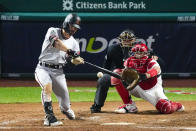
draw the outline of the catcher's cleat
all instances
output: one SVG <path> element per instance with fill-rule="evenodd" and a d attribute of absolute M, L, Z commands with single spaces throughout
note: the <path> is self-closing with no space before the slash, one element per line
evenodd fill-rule
<path fill-rule="evenodd" d="M 60 121 L 58 121 L 54 115 L 46 115 L 44 122 L 44 126 L 59 126 L 64 124 Z"/>
<path fill-rule="evenodd" d="M 68 119 L 73 120 L 75 119 L 75 115 L 73 110 L 71 109 L 66 110 L 68 111 L 62 111 L 62 113 L 66 115 L 68 118 Z"/>
<path fill-rule="evenodd" d="M 182 104 L 178 103 L 175 103 L 179 106 L 178 107 L 176 111 L 178 112 L 182 112 L 186 109 L 185 108 Z"/>
<path fill-rule="evenodd" d="M 101 106 L 97 105 L 98 104 L 93 104 L 90 108 L 91 113 L 100 113 L 101 111 Z"/>
<path fill-rule="evenodd" d="M 137 113 L 138 111 L 138 110 L 134 102 L 131 104 L 125 104 L 114 111 L 117 113 Z"/>

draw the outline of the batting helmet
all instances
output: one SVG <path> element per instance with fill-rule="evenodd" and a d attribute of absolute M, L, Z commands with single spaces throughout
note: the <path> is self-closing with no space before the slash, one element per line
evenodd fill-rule
<path fill-rule="evenodd" d="M 140 44 L 136 44 L 131 50 L 133 51 L 131 52 L 147 52 L 148 50 L 147 46 L 145 44 L 141 43 Z"/>
<path fill-rule="evenodd" d="M 148 49 L 146 45 L 142 43 L 141 43 L 134 45 L 132 49 L 131 48 L 131 52 L 133 52 L 136 58 L 143 58 L 141 57 L 149 55 Z"/>
<path fill-rule="evenodd" d="M 130 46 L 128 47 L 133 46 L 134 41 L 135 43 L 136 37 L 137 36 L 135 36 L 133 31 L 128 29 L 127 29 L 122 32 L 120 34 L 118 38 L 119 39 L 121 44 L 123 45 L 121 46 Z"/>
<path fill-rule="evenodd" d="M 78 29 L 80 29 L 80 25 L 81 19 L 78 15 L 77 17 L 77 14 L 71 14 L 73 13 L 69 14 L 68 14 L 65 19 L 63 23 L 63 29 L 64 29 L 69 32 L 69 25 L 70 25 Z"/>

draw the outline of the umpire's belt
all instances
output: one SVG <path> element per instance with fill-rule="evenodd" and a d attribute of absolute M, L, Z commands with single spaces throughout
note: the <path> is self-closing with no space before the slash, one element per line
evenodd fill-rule
<path fill-rule="evenodd" d="M 61 65 L 58 65 L 46 63 L 44 62 L 43 62 L 38 63 L 42 66 L 55 69 L 60 69 L 64 66 Z"/>

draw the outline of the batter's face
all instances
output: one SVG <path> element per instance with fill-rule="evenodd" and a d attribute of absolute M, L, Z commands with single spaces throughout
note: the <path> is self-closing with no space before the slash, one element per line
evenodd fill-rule
<path fill-rule="evenodd" d="M 71 25 L 69 25 L 70 31 L 70 35 L 72 35 L 76 33 L 77 31 L 79 29 Z"/>

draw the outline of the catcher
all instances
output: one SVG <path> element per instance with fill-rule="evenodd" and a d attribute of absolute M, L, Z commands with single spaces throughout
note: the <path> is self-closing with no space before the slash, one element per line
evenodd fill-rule
<path fill-rule="evenodd" d="M 119 71 L 121 72 L 124 67 L 124 65 L 123 64 L 126 59 L 130 57 L 130 51 L 133 46 L 136 42 L 136 40 L 137 38 L 132 30 L 127 29 L 123 31 L 122 31 L 119 36 L 118 38 L 120 42 L 119 44 L 114 44 L 108 47 L 107 54 L 106 54 L 103 66 L 105 68 L 113 71 L 113 70 L 117 69 L 116 71 L 120 70 Z M 105 73 L 102 77 L 98 79 L 96 88 L 97 88 L 94 100 L 94 103 L 90 108 L 91 113 L 100 113 L 106 99 L 109 88 L 114 86 L 112 80 L 111 82 L 111 77 L 110 75 Z M 123 106 L 119 107 L 119 109 L 127 106 L 128 107 L 126 113 L 135 113 L 137 112 L 137 108 L 135 104 L 132 100 L 130 95 L 129 94 L 128 90 L 121 86 L 116 86 L 116 89 L 122 100 L 124 104 Z M 158 58 L 151 50 L 149 58 L 150 57 L 154 59 L 154 60 L 158 60 L 164 67 L 164 61 L 160 58 Z"/>
<path fill-rule="evenodd" d="M 126 87 L 129 91 L 130 94 L 136 97 L 141 98 L 151 103 L 159 112 L 164 114 L 168 114 L 172 113 L 176 111 L 184 111 L 184 106 L 180 103 L 170 101 L 165 95 L 164 92 L 162 85 L 161 70 L 159 64 L 154 60 L 147 55 L 149 55 L 147 46 L 144 44 L 137 44 L 130 50 L 133 54 L 133 56 L 129 57 L 124 63 L 125 68 L 124 70 L 116 70 L 117 73 L 120 73 L 120 71 L 122 71 L 122 75 L 122 79 L 127 83 L 123 84 L 120 80 L 113 77 L 111 78 L 115 85 L 117 86 L 121 86 L 127 85 Z M 127 105 L 123 107 L 118 108 L 120 109 L 115 110 L 115 112 L 120 113 L 126 113 L 131 107 L 131 106 Z"/>

